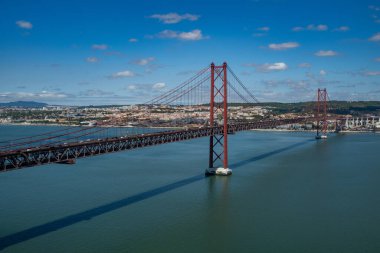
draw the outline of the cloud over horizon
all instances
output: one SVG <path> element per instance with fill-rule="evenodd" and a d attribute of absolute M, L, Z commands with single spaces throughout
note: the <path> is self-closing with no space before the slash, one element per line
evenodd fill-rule
<path fill-rule="evenodd" d="M 256 71 L 265 73 L 268 72 L 274 72 L 287 70 L 288 68 L 287 64 L 283 62 L 277 62 L 275 63 L 255 64 L 255 63 L 250 64 L 246 64 L 246 66 L 250 67 L 254 67 L 256 70 Z"/>
<path fill-rule="evenodd" d="M 88 57 L 87 56 L 86 61 L 90 63 L 95 63 L 99 62 L 99 58 L 95 57 Z"/>
<path fill-rule="evenodd" d="M 300 26 L 296 27 L 295 26 L 292 30 L 296 32 L 305 31 L 326 31 L 328 30 L 328 26 L 323 24 L 317 25 L 311 24 L 305 27 Z"/>
<path fill-rule="evenodd" d="M 338 52 L 331 50 L 322 50 L 315 52 L 315 54 L 313 55 L 320 57 L 326 57 L 337 56 L 338 54 Z"/>
<path fill-rule="evenodd" d="M 0 92 L 0 101 L 3 102 L 9 102 L 21 100 L 27 100 L 46 101 L 53 101 L 64 99 L 71 97 L 73 97 L 73 95 L 67 93 L 61 92 L 54 92 L 48 91 L 42 90 L 44 91 L 36 92 Z"/>
<path fill-rule="evenodd" d="M 23 29 L 32 29 L 33 27 L 32 23 L 28 21 L 22 20 L 18 20 L 20 21 L 16 21 L 16 25 L 19 27 Z"/>
<path fill-rule="evenodd" d="M 180 22 L 184 20 L 190 21 L 194 21 L 198 20 L 200 16 L 199 15 L 189 14 L 188 13 L 180 15 L 181 14 L 175 13 L 168 13 L 166 14 L 154 14 L 150 16 L 149 17 L 149 18 L 154 19 L 156 19 L 165 24 L 175 24 Z"/>
<path fill-rule="evenodd" d="M 375 42 L 379 42 L 380 40 L 380 32 L 375 34 L 369 38 L 369 41 Z"/>
<path fill-rule="evenodd" d="M 187 32 L 181 32 L 170 30 L 165 30 L 161 32 L 157 35 L 158 38 L 167 39 L 177 39 L 187 41 L 194 41 L 201 40 L 205 38 L 202 34 L 202 31 L 198 29 L 194 29 L 194 30 Z"/>
<path fill-rule="evenodd" d="M 300 45 L 299 43 L 295 42 L 287 42 L 285 43 L 274 44 L 274 43 L 268 45 L 268 48 L 274 50 L 285 50 L 299 47 Z"/>
<path fill-rule="evenodd" d="M 138 65 L 143 66 L 147 65 L 155 60 L 155 58 L 153 57 L 147 57 L 149 58 L 144 58 L 133 61 L 134 64 Z"/>
<path fill-rule="evenodd" d="M 108 45 L 104 44 L 93 44 L 92 47 L 93 49 L 98 50 L 104 50 L 108 49 Z"/>
<path fill-rule="evenodd" d="M 123 71 L 117 72 L 109 76 L 110 79 L 114 79 L 123 78 L 133 77 L 137 75 L 132 71 L 128 70 Z"/>

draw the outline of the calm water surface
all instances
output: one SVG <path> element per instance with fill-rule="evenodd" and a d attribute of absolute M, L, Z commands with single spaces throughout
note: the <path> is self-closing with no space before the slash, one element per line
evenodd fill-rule
<path fill-rule="evenodd" d="M 77 165 L 62 165 L 54 164 L 4 173 L 0 173 L 0 250 L 6 252 L 267 252 L 380 252 L 380 152 L 380 134 L 344 134 L 331 136 L 327 141 L 315 141 L 311 133 L 244 132 L 229 137 L 230 167 L 234 174 L 229 177 L 204 177 L 203 173 L 208 163 L 208 139 L 206 138 L 77 160 Z M 18 137 L 51 130 L 55 127 L 13 126 L 0 126 L 0 140 Z"/>

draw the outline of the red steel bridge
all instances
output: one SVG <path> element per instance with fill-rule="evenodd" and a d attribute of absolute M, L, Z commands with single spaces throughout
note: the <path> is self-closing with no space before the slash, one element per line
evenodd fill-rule
<path fill-rule="evenodd" d="M 205 68 L 189 79 L 176 87 L 167 91 L 144 104 L 148 113 L 158 108 L 175 109 L 176 112 L 183 110 L 185 116 L 190 107 L 200 107 L 207 108 L 208 120 L 202 126 L 190 127 L 191 117 L 178 119 L 182 124 L 182 128 L 173 130 L 167 129 L 156 130 L 149 129 L 142 133 L 138 133 L 122 131 L 116 132 L 115 128 L 99 125 L 91 127 L 68 127 L 41 134 L 0 142 L 0 171 L 7 171 L 52 163 L 74 163 L 76 159 L 115 152 L 152 146 L 204 137 L 209 137 L 209 164 L 205 174 L 215 174 L 230 175 L 231 171 L 228 166 L 228 135 L 240 131 L 244 131 L 252 129 L 267 129 L 282 125 L 312 122 L 317 122 L 317 138 L 325 138 L 329 120 L 334 119 L 328 116 L 327 105 L 328 97 L 326 89 L 319 89 L 317 94 L 316 111 L 308 117 L 299 117 L 283 119 L 261 119 L 246 121 L 233 119 L 228 106 L 232 104 L 245 105 L 256 105 L 260 103 L 252 93 L 229 67 L 226 62 L 218 67 L 212 63 L 209 67 Z M 189 127 L 185 124 L 189 121 Z"/>

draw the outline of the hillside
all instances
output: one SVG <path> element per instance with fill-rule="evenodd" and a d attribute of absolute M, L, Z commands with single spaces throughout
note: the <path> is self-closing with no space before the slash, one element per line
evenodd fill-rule
<path fill-rule="evenodd" d="M 36 108 L 41 108 L 48 105 L 49 104 L 37 102 L 31 101 L 15 101 L 17 102 L 0 103 L 0 107 L 19 107 Z"/>

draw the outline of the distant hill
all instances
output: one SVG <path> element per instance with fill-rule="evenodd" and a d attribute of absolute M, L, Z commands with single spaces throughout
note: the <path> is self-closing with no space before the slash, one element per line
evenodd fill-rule
<path fill-rule="evenodd" d="M 356 116 L 367 114 L 371 114 L 380 115 L 380 101 L 351 101 L 353 102 L 345 101 L 328 101 L 328 109 L 330 113 L 341 114 L 345 115 L 346 114 L 350 114 Z M 314 111 L 316 108 L 316 102 L 311 102 L 286 103 L 263 103 L 262 105 L 268 106 L 272 107 L 272 111 L 279 114 L 286 113 L 298 113 Z"/>
<path fill-rule="evenodd" d="M 36 108 L 41 108 L 46 106 L 49 104 L 37 102 L 31 101 L 15 101 L 17 102 L 0 103 L 0 107 L 19 107 Z"/>
<path fill-rule="evenodd" d="M 368 114 L 375 115 L 380 115 L 380 101 L 329 101 L 328 105 L 328 109 L 329 113 L 342 114 L 344 115 L 349 114 L 357 116 Z M 282 103 L 274 102 L 266 102 L 252 105 L 266 106 L 269 107 L 274 114 L 293 113 L 298 113 L 313 112 L 316 108 L 316 101 L 310 101 L 308 102 Z M 244 104 L 233 104 L 238 105 L 244 106 Z"/>

